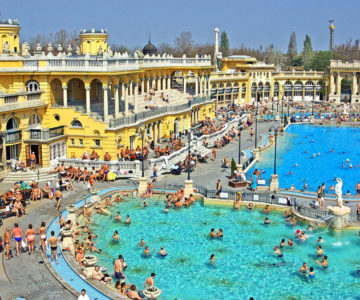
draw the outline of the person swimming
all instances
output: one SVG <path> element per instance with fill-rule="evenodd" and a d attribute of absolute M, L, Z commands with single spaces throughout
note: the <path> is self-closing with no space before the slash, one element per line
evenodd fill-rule
<path fill-rule="evenodd" d="M 317 155 L 320 156 L 321 156 L 321 153 L 319 151 Z"/>
<path fill-rule="evenodd" d="M 316 158 L 316 154 L 314 153 L 312 157 L 315 158 Z"/>
<path fill-rule="evenodd" d="M 319 260 L 316 260 L 315 262 L 324 268 L 327 268 L 328 267 L 327 256 L 328 255 L 324 255 L 322 258 L 322 259 L 321 263 Z"/>
<path fill-rule="evenodd" d="M 117 212 L 115 217 L 115 221 L 120 222 L 122 221 L 122 216 L 121 218 L 120 212 Z"/>
<path fill-rule="evenodd" d="M 300 273 L 302 274 L 306 274 L 308 269 L 307 263 L 305 261 L 299 270 Z"/>
<path fill-rule="evenodd" d="M 288 174 L 291 175 L 294 173 L 290 170 Z"/>
<path fill-rule="evenodd" d="M 210 235 L 211 238 L 213 238 L 217 236 L 217 235 L 214 228 L 212 228 L 209 235 Z"/>
<path fill-rule="evenodd" d="M 161 256 L 164 257 L 168 255 L 166 250 L 165 250 L 163 246 L 161 246 L 160 249 L 161 250 L 157 253 Z"/>
<path fill-rule="evenodd" d="M 334 151 L 333 147 L 330 152 L 334 152 Z"/>
<path fill-rule="evenodd" d="M 112 238 L 114 242 L 118 242 L 120 239 L 119 234 L 118 236 L 118 232 L 119 231 L 115 230 L 112 236 Z"/>
<path fill-rule="evenodd" d="M 144 239 L 140 239 L 142 240 L 138 243 L 137 247 L 138 246 L 139 248 L 145 246 L 146 245 L 146 241 L 145 243 Z"/>
<path fill-rule="evenodd" d="M 319 236 L 317 242 L 318 243 L 323 243 L 324 242 L 321 236 Z"/>
<path fill-rule="evenodd" d="M 277 256 L 278 257 L 280 258 L 283 257 L 283 254 L 277 245 L 276 245 L 273 250 L 274 250 L 274 252 Z"/>
<path fill-rule="evenodd" d="M 223 236 L 223 232 L 222 228 L 219 228 L 218 232 L 217 230 L 217 236 L 218 238 L 222 238 Z"/>
<path fill-rule="evenodd" d="M 324 254 L 324 250 L 322 249 L 321 245 L 317 245 L 317 249 L 316 256 L 320 257 Z"/>
<path fill-rule="evenodd" d="M 214 254 L 211 254 L 209 261 L 209 264 L 214 265 L 216 264 L 216 259 Z"/>
<path fill-rule="evenodd" d="M 143 253 L 144 257 L 148 257 L 153 253 L 155 252 L 155 247 L 152 252 L 149 250 L 149 246 L 146 246 L 144 250 L 143 249 Z"/>
<path fill-rule="evenodd" d="M 247 207 L 249 211 L 253 210 L 253 209 L 255 205 L 253 203 L 249 203 Z"/>
<path fill-rule="evenodd" d="M 264 222 L 265 225 L 269 225 L 271 222 L 271 220 L 267 217 L 265 217 Z"/>
<path fill-rule="evenodd" d="M 295 162 L 294 167 L 298 167 L 298 164 L 296 163 Z"/>
<path fill-rule="evenodd" d="M 293 246 L 293 242 L 291 238 L 289 238 L 288 243 L 288 244 L 291 248 Z"/>
<path fill-rule="evenodd" d="M 282 239 L 280 243 L 280 248 L 284 248 L 286 245 L 285 239 Z"/>
<path fill-rule="evenodd" d="M 314 269 L 313 267 L 310 267 L 308 276 L 309 278 L 310 279 L 315 278 L 315 274 Z"/>

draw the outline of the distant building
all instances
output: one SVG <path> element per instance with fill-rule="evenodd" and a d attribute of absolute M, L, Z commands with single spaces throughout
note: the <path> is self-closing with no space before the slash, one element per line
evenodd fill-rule
<path fill-rule="evenodd" d="M 356 40 L 355 41 L 355 45 L 359 50 L 360 48 L 360 40 L 358 39 Z"/>

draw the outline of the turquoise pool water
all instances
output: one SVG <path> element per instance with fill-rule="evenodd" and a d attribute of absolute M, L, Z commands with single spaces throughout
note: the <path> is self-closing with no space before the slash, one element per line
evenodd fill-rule
<path fill-rule="evenodd" d="M 308 184 L 309 190 L 316 191 L 318 186 L 323 182 L 326 184 L 326 191 L 329 192 L 329 187 L 336 184 L 334 177 L 340 177 L 343 181 L 343 195 L 349 190 L 351 194 L 355 194 L 355 187 L 360 179 L 360 167 L 356 167 L 360 164 L 360 128 L 344 126 L 339 128 L 326 126 L 316 127 L 312 125 L 291 125 L 286 131 L 284 136 L 278 138 L 277 166 L 277 171 L 279 178 L 280 187 L 285 188 L 289 188 L 293 183 L 297 189 L 302 189 L 304 185 L 304 179 Z M 248 172 L 248 176 L 253 173 L 254 168 L 263 169 L 265 172 L 262 177 L 268 180 L 273 172 L 274 147 L 262 154 L 262 159 Z M 345 163 L 348 158 L 350 163 Z M 353 168 L 349 168 L 351 163 Z M 330 151 L 334 148 L 334 152 Z M 294 164 L 298 164 L 297 168 Z M 289 174 L 290 170 L 293 174 Z M 312 157 L 316 154 L 315 158 Z"/>
<path fill-rule="evenodd" d="M 133 223 L 129 226 L 114 222 L 112 216 L 94 215 L 92 220 L 99 225 L 92 228 L 97 235 L 96 245 L 109 255 L 98 254 L 99 264 L 105 266 L 112 272 L 113 268 L 113 260 L 110 256 L 116 257 L 122 253 L 128 266 L 125 272 L 127 283 L 133 283 L 141 289 L 145 280 L 152 271 L 156 273 L 155 283 L 162 291 L 161 299 L 249 299 L 250 295 L 258 299 L 357 299 L 359 294 L 360 280 L 354 269 L 360 265 L 359 251 L 360 241 L 356 232 L 333 233 L 319 229 L 313 233 L 308 233 L 310 237 L 305 243 L 295 242 L 293 248 L 284 248 L 284 258 L 276 258 L 273 253 L 273 247 L 283 239 L 294 238 L 295 229 L 305 229 L 306 225 L 299 225 L 295 228 L 289 226 L 284 220 L 282 213 L 273 212 L 269 216 L 273 223 L 267 226 L 263 224 L 265 214 L 260 210 L 250 211 L 244 210 L 234 211 L 229 207 L 203 207 L 199 202 L 189 208 L 183 208 L 179 210 L 172 210 L 167 214 L 163 212 L 164 205 L 162 200 L 150 199 L 148 208 L 142 208 L 142 201 L 132 200 L 117 204 L 111 211 L 114 215 L 119 210 L 123 218 L 129 213 Z M 329 266 L 325 271 L 315 263 L 316 239 L 320 235 L 324 238 L 323 249 L 328 256 Z M 156 248 L 156 253 L 162 245 L 168 252 L 168 257 L 160 258 L 155 254 L 148 258 L 142 257 L 142 248 L 137 248 L 137 244 L 143 237 L 151 249 Z M 297 271 L 304 261 L 315 268 L 316 278 L 311 280 L 299 275 Z M 211 228 L 223 228 L 225 238 L 211 240 L 208 236 Z M 120 243 L 113 243 L 111 237 L 114 230 L 118 230 L 120 237 Z M 209 265 L 208 260 L 211 254 L 216 255 L 216 267 Z"/>

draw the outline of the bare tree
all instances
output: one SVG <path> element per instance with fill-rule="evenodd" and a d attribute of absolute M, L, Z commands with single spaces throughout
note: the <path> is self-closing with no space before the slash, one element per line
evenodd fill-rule
<path fill-rule="evenodd" d="M 188 56 L 192 56 L 193 50 L 194 42 L 192 38 L 192 33 L 190 32 L 182 32 L 179 36 L 175 38 L 175 47 L 177 54 L 182 55 L 182 54 L 186 54 Z"/>
<path fill-rule="evenodd" d="M 157 48 L 160 55 L 161 55 L 165 54 L 163 53 L 170 54 L 174 55 L 175 51 L 174 47 L 167 43 L 160 43 Z"/>

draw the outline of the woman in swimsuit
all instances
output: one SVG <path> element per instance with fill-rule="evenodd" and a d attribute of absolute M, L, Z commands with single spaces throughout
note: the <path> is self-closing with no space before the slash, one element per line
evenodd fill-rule
<path fill-rule="evenodd" d="M 114 242 L 118 242 L 120 239 L 119 234 L 118 236 L 118 232 L 116 229 L 113 234 L 112 238 Z"/>
<path fill-rule="evenodd" d="M 41 247 L 44 254 L 45 253 L 46 247 L 46 237 L 47 239 L 46 232 L 46 224 L 45 222 L 41 222 L 41 226 L 38 230 L 39 235 L 41 243 Z"/>
<path fill-rule="evenodd" d="M 34 243 L 36 231 L 32 228 L 32 224 L 30 224 L 29 223 L 28 228 L 25 233 L 26 239 L 26 241 L 28 246 L 29 256 L 32 253 L 34 253 Z"/>

